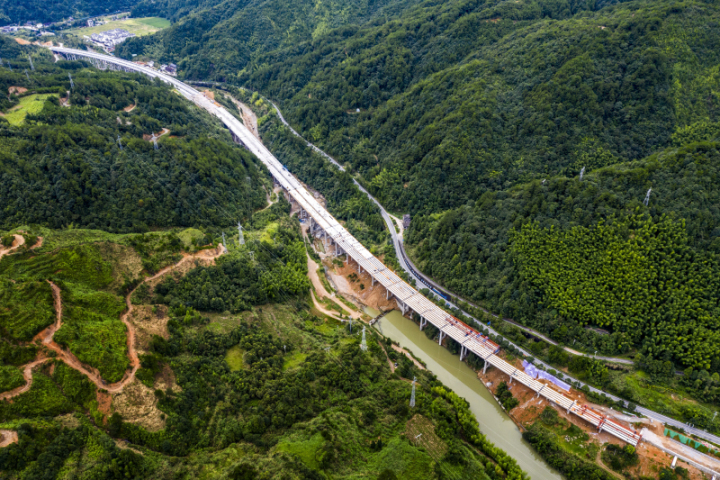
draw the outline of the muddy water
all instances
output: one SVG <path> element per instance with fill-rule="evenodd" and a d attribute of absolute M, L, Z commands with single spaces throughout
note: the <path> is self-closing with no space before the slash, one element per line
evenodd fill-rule
<path fill-rule="evenodd" d="M 531 448 L 522 438 L 519 429 L 497 403 L 490 392 L 477 377 L 474 371 L 436 342 L 428 339 L 415 323 L 403 317 L 398 310 L 394 310 L 386 315 L 374 326 L 386 336 L 412 351 L 416 357 L 424 361 L 430 371 L 434 373 L 443 383 L 469 402 L 471 410 L 479 422 L 480 430 L 497 446 L 516 459 L 521 468 L 534 480 L 557 479 L 563 478 L 537 456 Z M 368 308 L 365 312 L 374 317 L 380 312 Z"/>

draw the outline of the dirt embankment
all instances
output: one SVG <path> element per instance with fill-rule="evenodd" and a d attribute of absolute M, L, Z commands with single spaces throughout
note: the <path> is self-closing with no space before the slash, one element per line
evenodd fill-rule
<path fill-rule="evenodd" d="M 515 380 L 511 385 L 508 376 L 495 368 L 489 368 L 486 374 L 478 373 L 478 378 L 494 392 L 502 381 L 506 382 L 513 396 L 519 400 L 519 405 L 507 413 L 522 431 L 538 420 L 539 416 L 547 406 L 554 408 L 562 419 L 577 426 L 590 436 L 590 442 L 595 442 L 601 446 L 610 443 L 624 446 L 625 442 L 605 432 L 598 432 L 594 426 L 573 414 L 568 413 L 542 397 L 538 398 L 535 392 Z M 672 457 L 649 443 L 642 441 L 635 447 L 639 457 L 639 463 L 627 471 L 635 476 L 648 476 L 654 478 L 661 467 L 669 467 L 672 461 Z M 620 420 L 627 424 L 639 422 L 644 423 L 649 420 L 630 417 L 614 410 L 589 402 L 583 393 L 576 390 L 562 393 L 581 404 L 585 404 L 597 411 Z M 690 479 L 699 480 L 703 478 L 701 472 L 692 466 L 683 463 L 682 466 L 690 471 Z M 598 458 L 593 459 L 600 467 L 610 471 Z M 521 361 L 516 359 L 515 366 L 521 369 Z M 616 476 L 620 477 L 616 472 L 612 472 Z"/>
<path fill-rule="evenodd" d="M 337 298 L 333 292 L 328 292 L 321 280 L 319 275 L 323 274 L 318 272 L 318 264 L 307 254 L 308 270 L 308 275 L 315 290 L 320 298 L 327 298 L 331 300 L 343 310 L 344 315 L 348 315 L 355 319 L 361 318 L 362 314 L 344 304 Z M 318 308 L 321 312 L 334 317 L 338 315 L 338 311 L 331 311 L 322 306 L 313 295 L 313 299 L 316 308 Z"/>
<path fill-rule="evenodd" d="M 386 290 L 382 285 L 376 282 L 374 286 L 372 278 L 366 271 L 358 272 L 357 265 L 351 260 L 344 263 L 341 267 L 335 266 L 329 272 L 330 277 L 337 288 L 340 294 L 353 299 L 358 303 L 368 306 L 377 310 L 385 311 L 397 309 L 397 304 L 394 298 L 388 299 Z"/>
<path fill-rule="evenodd" d="M 225 97 L 235 104 L 241 113 L 241 116 L 244 124 L 251 132 L 255 137 L 261 140 L 259 133 L 257 117 L 251 108 L 236 99 L 228 93 L 224 93 Z"/>
<path fill-rule="evenodd" d="M 0 260 L 4 256 L 10 254 L 16 250 L 20 247 L 25 244 L 25 239 L 22 235 L 14 234 L 14 240 L 10 247 L 5 247 L 0 244 Z"/>
<path fill-rule="evenodd" d="M 0 449 L 9 446 L 10 444 L 18 442 L 18 435 L 16 431 L 10 430 L 0 430 Z"/>
<path fill-rule="evenodd" d="M 425 370 L 426 368 L 419 362 L 414 358 L 412 356 L 407 350 L 397 345 L 393 344 L 392 347 L 395 351 L 404 355 L 413 362 L 416 367 L 420 370 Z"/>

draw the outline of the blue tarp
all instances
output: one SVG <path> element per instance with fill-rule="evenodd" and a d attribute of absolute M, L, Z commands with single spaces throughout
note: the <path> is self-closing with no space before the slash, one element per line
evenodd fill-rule
<path fill-rule="evenodd" d="M 526 361 L 523 361 L 522 364 L 526 374 L 530 376 L 534 379 L 541 378 L 547 380 L 551 382 L 562 389 L 566 391 L 570 391 L 570 385 L 566 383 L 554 376 L 542 370 L 537 369 L 534 365 Z"/>

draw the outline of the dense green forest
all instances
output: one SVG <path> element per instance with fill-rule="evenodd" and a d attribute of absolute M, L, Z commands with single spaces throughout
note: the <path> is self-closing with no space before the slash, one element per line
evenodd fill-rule
<path fill-rule="evenodd" d="M 339 27 L 358 22 L 394 15 L 406 5 L 415 4 L 418 0 L 345 0 L 328 2 L 300 0 L 285 1 L 273 0 L 246 2 L 211 0 L 145 0 L 133 9 L 133 15 L 140 16 L 154 15 L 180 20 L 166 36 L 162 34 L 148 38 L 138 37 L 125 42 L 116 50 L 120 56 L 128 57 L 132 54 L 155 56 L 163 61 L 178 60 L 179 66 L 194 78 L 204 80 L 212 78 L 223 80 L 229 72 L 247 69 L 252 70 L 257 61 L 264 64 L 263 55 L 276 50 L 320 38 Z"/>
<path fill-rule="evenodd" d="M 52 0 L 48 1 L 34 0 L 27 0 L 20 2 L 16 0 L 0 0 L 0 26 L 11 24 L 23 24 L 27 22 L 38 23 L 48 23 L 62 20 L 71 17 L 78 18 L 113 13 L 124 10 L 128 10 L 136 4 L 138 0 L 105 0 L 101 2 L 90 0 Z"/>
<path fill-rule="evenodd" d="M 14 60 L 15 70 L 0 69 L 0 90 L 7 92 L 13 86 L 29 88 L 21 97 L 11 95 L 0 100 L 2 110 L 8 112 L 33 94 L 50 94 L 39 112 L 30 112 L 21 124 L 12 124 L 0 117 L 0 217 L 0 226 L 8 227 L 29 223 L 40 223 L 56 228 L 72 225 L 116 231 L 140 231 L 155 227 L 232 224 L 247 220 L 253 211 L 266 205 L 263 185 L 268 182 L 262 167 L 246 150 L 237 148 L 224 128 L 185 102 L 166 85 L 136 74 L 101 73 L 80 62 L 47 63 L 42 60 L 47 53 L 40 51 L 36 55 L 36 71 L 27 79 L 21 69 L 28 63 L 25 58 Z M 168 134 L 161 137 L 156 151 L 148 136 L 164 132 Z M 72 75 L 75 87 L 71 92 L 68 74 Z"/>
<path fill-rule="evenodd" d="M 637 347 L 656 357 L 688 366 L 720 369 L 710 342 L 701 341 L 703 329 L 717 330 L 717 274 L 720 240 L 718 199 L 720 144 L 705 142 L 670 149 L 640 161 L 597 169 L 580 178 L 555 177 L 520 185 L 504 191 L 486 193 L 472 204 L 440 214 L 417 216 L 405 238 L 420 267 L 450 289 L 495 311 L 551 334 L 561 341 L 577 337 L 576 325 L 606 326 L 614 333 L 596 344 L 606 354 L 621 353 Z M 636 313 L 624 309 L 627 301 L 653 312 L 637 323 Z M 713 128 L 702 128 L 691 139 L 708 140 L 701 131 L 714 138 Z M 552 275 L 573 285 L 548 284 Z M 643 205 L 647 190 L 651 188 L 649 205 Z M 677 298 L 678 288 L 689 296 Z M 599 273 L 610 267 L 610 276 Z M 582 337 L 597 336 L 586 331 Z"/>
<path fill-rule="evenodd" d="M 498 191 L 516 183 L 561 173 L 576 174 L 584 165 L 589 169 L 641 158 L 669 144 L 676 129 L 698 121 L 717 121 L 718 105 L 713 92 L 717 81 L 713 73 L 718 63 L 718 28 L 705 28 L 718 20 L 717 3 L 698 0 L 683 3 L 643 0 L 608 5 L 600 2 L 561 1 L 520 3 L 470 0 L 407 5 L 391 20 L 358 18 L 353 25 L 342 26 L 317 37 L 246 60 L 243 54 L 233 61 L 223 57 L 236 52 L 235 31 L 215 32 L 199 44 L 208 45 L 206 52 L 190 54 L 174 46 L 202 33 L 198 26 L 191 32 L 178 27 L 139 41 L 179 62 L 186 78 L 226 80 L 258 90 L 277 100 L 293 126 L 342 162 L 348 162 L 375 195 L 392 211 L 433 212 L 465 204 L 487 191 Z M 129 41 L 123 54 L 140 53 Z M 291 16 L 292 8 L 276 16 Z M 191 21 L 181 27 L 192 30 Z"/>

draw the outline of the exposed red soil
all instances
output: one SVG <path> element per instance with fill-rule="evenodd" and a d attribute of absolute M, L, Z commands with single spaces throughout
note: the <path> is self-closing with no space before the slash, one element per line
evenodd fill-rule
<path fill-rule="evenodd" d="M 52 289 L 56 313 L 56 321 L 50 326 L 35 336 L 34 341 L 40 343 L 57 354 L 57 358 L 84 375 L 100 389 L 108 393 L 122 392 L 123 388 L 134 380 L 136 373 L 140 366 L 140 362 L 136 347 L 136 335 L 135 326 L 127 319 L 134 308 L 130 300 L 135 290 L 131 291 L 125 298 L 127 310 L 120 318 L 127 327 L 127 344 L 130 367 L 120 381 L 112 384 L 106 382 L 95 368 L 83 364 L 73 353 L 64 349 L 53 340 L 54 334 L 62 327 L 62 301 L 60 288 L 52 282 L 48 281 Z M 185 254 L 177 264 L 169 266 L 152 276 L 145 279 L 142 283 L 149 282 L 157 279 L 191 260 L 198 259 L 212 261 L 223 253 L 219 248 L 212 250 L 204 250 L 194 254 Z M 28 391 L 32 384 L 32 370 L 39 365 L 49 360 L 41 352 L 36 360 L 22 367 L 26 384 L 10 391 L 0 394 L 0 400 L 8 400 Z"/>
<path fill-rule="evenodd" d="M 504 381 L 508 384 L 514 397 L 518 399 L 520 404 L 508 413 L 522 431 L 538 420 L 539 415 L 548 405 L 555 408 L 561 418 L 577 426 L 590 435 L 591 440 L 603 445 L 609 443 L 620 445 L 626 445 L 623 441 L 605 432 L 598 433 L 595 427 L 573 414 L 568 414 L 565 410 L 558 407 L 542 397 L 536 398 L 535 392 L 518 382 L 508 383 L 509 376 L 494 368 L 490 368 L 485 375 L 478 373 L 478 378 L 494 392 L 499 384 Z M 639 463 L 625 472 L 633 475 L 655 477 L 662 467 L 669 467 L 673 458 L 656 447 L 646 442 L 640 442 L 636 448 L 639 458 Z M 583 393 L 571 388 L 570 392 L 562 392 L 567 396 L 598 411 L 606 408 L 592 403 L 587 400 Z M 701 472 L 692 466 L 682 463 L 683 467 L 689 470 L 691 480 L 700 480 L 704 477 Z M 596 460 L 597 464 L 620 478 L 619 474 L 610 470 L 601 463 L 599 455 Z M 516 362 L 520 367 L 520 359 Z M 678 465 L 682 464 L 678 459 Z M 655 427 L 660 428 L 659 424 Z"/>
<path fill-rule="evenodd" d="M 18 442 L 18 435 L 16 431 L 10 430 L 0 430 L 0 449 L 9 446 L 10 444 Z"/>
<path fill-rule="evenodd" d="M 16 250 L 21 246 L 25 244 L 25 239 L 22 235 L 14 234 L 15 239 L 10 247 L 6 247 L 0 246 L 0 260 L 4 256 L 9 254 Z"/>

